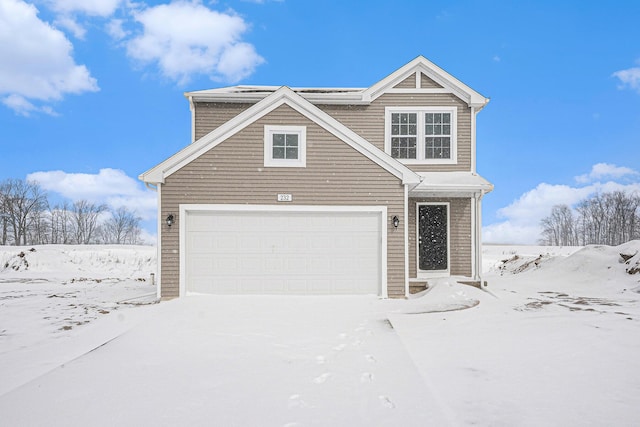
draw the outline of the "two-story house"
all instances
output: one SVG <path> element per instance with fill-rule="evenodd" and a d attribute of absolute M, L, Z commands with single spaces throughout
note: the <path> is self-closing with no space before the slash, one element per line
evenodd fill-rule
<path fill-rule="evenodd" d="M 235 86 L 186 93 L 192 113 L 192 143 L 139 177 L 158 192 L 159 296 L 174 297 L 192 293 L 241 294 L 376 294 L 382 297 L 405 297 L 413 285 L 425 284 L 433 277 L 459 276 L 461 281 L 481 283 L 481 199 L 493 186 L 476 173 L 476 114 L 490 101 L 425 58 L 420 56 L 368 88 L 298 88 L 262 86 Z"/>

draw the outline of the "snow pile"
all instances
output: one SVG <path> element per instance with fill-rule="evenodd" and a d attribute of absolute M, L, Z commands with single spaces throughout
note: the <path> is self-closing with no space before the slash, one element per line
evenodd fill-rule
<path fill-rule="evenodd" d="M 625 271 L 629 274 L 633 275 L 636 274 L 640 274 L 640 246 L 639 241 L 633 241 L 619 247 L 620 251 L 620 260 L 626 265 Z"/>
<path fill-rule="evenodd" d="M 0 278 L 17 278 L 26 279 L 46 277 L 47 279 L 80 280 L 129 279 L 134 278 L 144 280 L 150 280 L 150 274 L 156 271 L 156 248 L 149 246 L 123 245 L 40 245 L 31 247 L 0 246 Z"/>
<path fill-rule="evenodd" d="M 501 275 L 516 274 L 537 268 L 549 261 L 555 261 L 566 258 L 582 248 L 582 247 L 567 246 L 561 247 L 550 246 L 504 245 L 485 245 L 483 248 L 483 269 L 485 273 L 493 274 L 497 272 Z"/>

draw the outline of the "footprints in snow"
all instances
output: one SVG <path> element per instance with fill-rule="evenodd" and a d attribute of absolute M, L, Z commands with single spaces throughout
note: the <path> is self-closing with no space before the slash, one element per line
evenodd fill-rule
<path fill-rule="evenodd" d="M 317 384 L 322 384 L 326 382 L 332 375 L 332 374 L 327 372 L 325 373 L 324 373 L 314 379 L 313 382 Z"/>
<path fill-rule="evenodd" d="M 380 394 L 379 399 L 383 406 L 384 406 L 391 409 L 395 408 L 395 405 L 393 401 L 388 397 Z"/>
<path fill-rule="evenodd" d="M 341 333 L 337 335 L 338 340 L 343 341 L 330 348 L 333 350 L 329 356 L 319 355 L 315 356 L 315 363 L 322 366 L 330 364 L 333 359 L 339 355 L 342 359 L 355 356 L 355 354 L 344 350 L 354 350 L 359 353 L 361 347 L 365 342 L 367 337 L 373 336 L 373 331 L 366 327 L 366 322 L 362 322 L 354 331 L 354 336 L 350 337 L 348 333 Z M 329 371 L 326 371 L 311 380 L 314 384 L 321 386 L 329 381 L 340 379 L 341 376 Z M 293 394 L 289 397 L 288 406 L 291 408 L 312 408 L 313 406 L 304 401 L 299 394 Z M 375 375 L 371 372 L 366 371 L 359 374 L 359 382 L 363 384 L 371 384 L 375 382 Z M 396 407 L 395 403 L 387 396 L 383 395 L 379 395 L 378 400 L 381 405 L 386 408 L 392 409 Z M 377 360 L 372 354 L 361 354 L 361 356 L 368 364 L 376 364 Z"/>
<path fill-rule="evenodd" d="M 373 374 L 368 372 L 361 373 L 360 380 L 362 383 L 373 382 L 374 376 Z"/>

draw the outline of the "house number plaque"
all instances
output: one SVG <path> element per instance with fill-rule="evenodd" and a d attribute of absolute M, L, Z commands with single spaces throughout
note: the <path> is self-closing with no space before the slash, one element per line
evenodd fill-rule
<path fill-rule="evenodd" d="M 290 202 L 293 200 L 291 194 L 278 194 L 277 197 L 277 201 L 280 202 Z"/>

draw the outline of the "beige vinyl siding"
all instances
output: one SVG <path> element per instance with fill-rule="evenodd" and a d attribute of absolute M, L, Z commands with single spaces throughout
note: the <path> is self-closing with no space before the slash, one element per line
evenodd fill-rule
<path fill-rule="evenodd" d="M 416 73 L 412 74 L 401 82 L 397 84 L 394 88 L 408 88 L 415 89 L 416 87 L 416 78 L 415 74 Z"/>
<path fill-rule="evenodd" d="M 471 277 L 472 273 L 471 258 L 472 241 L 471 230 L 471 198 L 434 198 L 416 199 L 410 198 L 408 207 L 409 227 L 409 278 L 417 278 L 417 236 L 416 209 L 417 203 L 425 202 L 434 203 L 449 203 L 450 227 L 450 271 L 451 275 Z"/>
<path fill-rule="evenodd" d="M 421 78 L 421 88 L 442 88 L 442 86 L 427 76 L 423 73 L 422 72 L 420 76 Z"/>
<path fill-rule="evenodd" d="M 298 113 L 287 105 L 283 105 L 215 147 L 168 177 L 162 187 L 161 217 L 173 213 L 177 222 L 170 230 L 163 224 L 162 243 L 162 297 L 174 297 L 179 295 L 179 205 L 187 203 L 212 204 L 276 204 L 277 193 L 293 194 L 293 201 L 288 205 L 358 205 L 379 206 L 384 205 L 388 207 L 387 266 L 387 284 L 389 297 L 404 297 L 404 239 L 402 226 L 395 230 L 389 219 L 396 215 L 402 218 L 404 206 L 404 189 L 400 180 L 313 122 Z M 263 160 L 264 152 L 264 125 L 286 125 L 307 126 L 307 143 L 306 168 L 265 168 Z"/>
<path fill-rule="evenodd" d="M 411 169 L 417 172 L 457 171 L 471 171 L 471 110 L 464 101 L 451 94 L 385 94 L 375 100 L 370 106 L 336 105 L 319 105 L 319 107 L 383 151 L 384 150 L 385 130 L 385 107 L 392 106 L 405 106 L 409 107 L 420 106 L 457 106 L 457 164 L 427 165 L 406 165 Z"/>
<path fill-rule="evenodd" d="M 195 140 L 197 140 L 233 118 L 254 104 L 238 103 L 225 103 L 203 102 L 194 102 L 195 114 Z"/>

